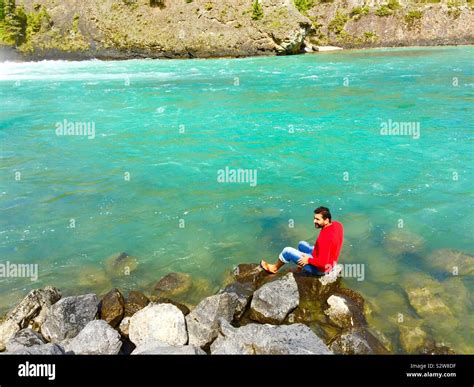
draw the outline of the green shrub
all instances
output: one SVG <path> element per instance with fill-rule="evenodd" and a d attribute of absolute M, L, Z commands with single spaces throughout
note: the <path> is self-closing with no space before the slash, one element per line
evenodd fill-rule
<path fill-rule="evenodd" d="M 344 14 L 338 10 L 333 20 L 329 23 L 328 28 L 328 29 L 336 34 L 340 34 L 343 30 L 345 25 L 348 20 L 348 16 Z"/>
<path fill-rule="evenodd" d="M 353 8 L 350 13 L 350 17 L 352 17 L 356 19 L 358 19 L 363 16 L 368 14 L 370 10 L 369 6 L 359 6 Z"/>
<path fill-rule="evenodd" d="M 252 11 L 252 16 L 250 17 L 254 20 L 258 20 L 262 19 L 264 15 L 263 13 L 263 9 L 261 5 L 258 0 L 254 0 L 251 11 Z"/>
<path fill-rule="evenodd" d="M 305 13 L 311 8 L 315 5 L 316 0 L 293 0 L 294 2 L 295 7 L 302 13 Z"/>
<path fill-rule="evenodd" d="M 394 11 L 400 9 L 401 7 L 400 2 L 399 4 L 398 0 L 389 0 L 388 5 L 387 3 L 388 8 L 389 8 Z"/>
<path fill-rule="evenodd" d="M 375 11 L 375 15 L 382 17 L 384 17 L 389 16 L 393 14 L 393 10 L 391 9 L 386 5 L 382 5 Z"/>
<path fill-rule="evenodd" d="M 422 15 L 423 17 L 422 11 L 416 10 L 410 10 L 405 16 L 405 20 L 409 25 L 413 25 L 416 21 L 422 18 Z"/>

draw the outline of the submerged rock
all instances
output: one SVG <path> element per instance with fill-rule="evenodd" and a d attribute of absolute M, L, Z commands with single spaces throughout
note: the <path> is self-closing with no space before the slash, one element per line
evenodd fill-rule
<path fill-rule="evenodd" d="M 204 347 L 211 343 L 218 336 L 218 324 L 219 318 L 229 322 L 233 320 L 238 304 L 237 296 L 231 293 L 223 293 L 208 297 L 201 301 L 191 313 L 186 317 L 186 321 L 189 335 L 189 344 Z"/>
<path fill-rule="evenodd" d="M 134 271 L 135 271 L 138 265 L 138 259 L 124 252 L 116 253 L 105 259 L 105 269 L 111 276 L 116 277 L 121 277 L 130 275 Z"/>
<path fill-rule="evenodd" d="M 150 341 L 161 341 L 171 345 L 183 345 L 187 343 L 188 339 L 184 315 L 176 306 L 169 304 L 150 304 L 131 317 L 129 327 L 129 338 L 137 346 Z"/>
<path fill-rule="evenodd" d="M 422 328 L 423 320 L 418 320 L 410 319 L 405 317 L 403 322 L 399 323 L 400 339 L 400 343 L 405 353 L 410 354 L 420 353 L 424 347 L 426 343 L 427 338 L 427 334 Z"/>
<path fill-rule="evenodd" d="M 114 329 L 104 320 L 93 320 L 88 323 L 81 332 L 68 343 L 65 347 L 66 352 L 71 352 L 75 354 L 92 355 L 111 355 L 118 354 L 122 345 L 119 333 Z"/>
<path fill-rule="evenodd" d="M 99 300 L 95 294 L 89 294 L 85 295 L 68 297 L 62 299 L 48 308 L 46 315 L 45 321 L 41 328 L 41 332 L 48 341 L 56 342 L 75 337 L 88 323 L 96 318 L 98 311 Z"/>
<path fill-rule="evenodd" d="M 334 351 L 334 353 L 341 354 L 357 355 L 358 354 L 386 354 L 388 351 L 379 340 L 364 328 L 357 328 L 340 334 L 331 340 L 330 349 Z"/>
<path fill-rule="evenodd" d="M 8 313 L 5 320 L 0 325 L 0 351 L 4 348 L 9 339 L 16 333 L 22 329 L 27 327 L 30 323 L 35 327 L 39 328 L 43 324 L 46 311 L 49 307 L 57 302 L 61 297 L 59 290 L 53 287 L 44 287 L 46 288 L 32 290 L 27 295 L 19 304 Z"/>
<path fill-rule="evenodd" d="M 124 315 L 124 299 L 122 294 L 118 289 L 114 289 L 107 293 L 101 301 L 99 308 L 100 308 L 100 318 L 108 323 L 113 327 L 115 327 L 119 324 L 122 319 Z"/>
<path fill-rule="evenodd" d="M 225 321 L 220 320 L 220 332 L 219 336 L 210 347 L 212 354 L 321 354 L 331 354 L 331 352 L 321 339 L 305 325 L 301 324 L 297 324 L 277 326 L 266 324 L 262 325 L 258 324 L 250 324 L 239 328 L 235 328 Z"/>
<path fill-rule="evenodd" d="M 398 228 L 389 232 L 386 236 L 384 241 L 384 245 L 388 252 L 394 255 L 400 255 L 406 253 L 417 253 L 424 247 L 425 241 L 422 237 L 414 233 L 403 228 Z"/>
<path fill-rule="evenodd" d="M 157 282 L 154 287 L 154 295 L 162 297 L 170 297 L 185 293 L 191 288 L 192 283 L 192 279 L 190 275 L 186 273 L 169 273 Z"/>
<path fill-rule="evenodd" d="M 450 249 L 441 249 L 433 252 L 424 258 L 424 261 L 427 266 L 435 270 L 443 272 L 444 274 L 457 275 L 461 276 L 474 275 L 474 257 L 463 252 Z"/>
<path fill-rule="evenodd" d="M 105 270 L 103 268 L 91 265 L 81 267 L 77 277 L 77 285 L 80 290 L 84 293 L 91 292 L 97 292 L 100 294 L 106 293 L 110 289 L 113 287 L 112 282 Z"/>
<path fill-rule="evenodd" d="M 287 315 L 299 305 L 299 297 L 298 286 L 292 273 L 289 273 L 281 278 L 266 284 L 256 290 L 253 296 L 250 309 L 250 318 L 261 323 L 272 323 L 277 324 L 283 322 Z"/>

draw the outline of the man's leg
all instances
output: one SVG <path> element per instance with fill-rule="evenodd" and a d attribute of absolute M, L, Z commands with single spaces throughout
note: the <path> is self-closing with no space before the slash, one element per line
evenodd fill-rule
<path fill-rule="evenodd" d="M 302 252 L 292 247 L 285 247 L 280 254 L 279 258 L 275 264 L 270 264 L 263 260 L 262 259 L 261 264 L 262 268 L 271 273 L 275 273 L 286 263 L 292 262 L 297 264 L 299 259 L 303 257 Z"/>
<path fill-rule="evenodd" d="M 300 241 L 298 245 L 298 250 L 306 254 L 312 255 L 314 247 L 314 245 L 310 245 L 308 242 L 304 241 Z"/>

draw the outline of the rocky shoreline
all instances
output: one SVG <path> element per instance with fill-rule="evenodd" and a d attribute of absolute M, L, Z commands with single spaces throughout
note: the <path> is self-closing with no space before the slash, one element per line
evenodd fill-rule
<path fill-rule="evenodd" d="M 101 1 L 87 0 L 77 3 L 59 3 L 52 0 L 23 0 L 0 24 L 0 60 L 86 60 L 91 59 L 114 60 L 148 58 L 159 59 L 241 57 L 268 55 L 286 55 L 317 52 L 319 47 L 332 46 L 346 48 L 457 45 L 468 45 L 474 42 L 474 15 L 472 2 L 463 0 L 433 0 L 427 4 L 406 0 L 308 0 L 304 1 L 284 0 L 229 0 L 222 2 L 199 0 L 176 2 L 163 1 L 163 6 L 155 7 L 145 0 Z"/>
<path fill-rule="evenodd" d="M 105 355 L 120 354 L 352 354 L 387 354 L 391 352 L 383 345 L 384 338 L 381 333 L 374 334 L 368 326 L 365 316 L 363 297 L 358 293 L 341 285 L 341 265 L 328 275 L 316 277 L 290 272 L 268 275 L 257 264 L 240 264 L 232 272 L 232 282 L 213 295 L 203 299 L 192 309 L 169 298 L 188 286 L 189 276 L 181 273 L 170 273 L 155 284 L 153 297 L 138 291 L 130 291 L 126 299 L 118 289 L 113 289 L 100 299 L 95 293 L 63 298 L 59 290 L 51 286 L 30 291 L 26 297 L 8 313 L 0 326 L 0 349 L 3 354 L 101 354 Z M 424 353 L 453 353 L 448 349 L 434 344 L 425 348 Z"/>

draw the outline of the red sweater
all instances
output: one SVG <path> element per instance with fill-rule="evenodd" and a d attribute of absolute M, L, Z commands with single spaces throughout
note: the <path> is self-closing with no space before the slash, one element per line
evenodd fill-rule
<path fill-rule="evenodd" d="M 322 272 L 329 272 L 336 265 L 343 243 L 343 228 L 342 224 L 336 221 L 332 221 L 330 225 L 325 226 L 321 231 L 316 241 L 312 256 L 308 262 Z"/>

